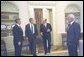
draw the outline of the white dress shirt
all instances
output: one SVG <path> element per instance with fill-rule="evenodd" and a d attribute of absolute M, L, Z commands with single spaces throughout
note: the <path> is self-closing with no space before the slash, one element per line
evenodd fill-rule
<path fill-rule="evenodd" d="M 70 24 L 72 25 L 75 21 L 72 21 Z"/>
<path fill-rule="evenodd" d="M 20 27 L 22 27 L 17 23 L 15 24 Z"/>
<path fill-rule="evenodd" d="M 35 33 L 34 26 L 35 25 L 30 23 L 30 28 L 31 30 L 33 25 L 33 35 Z"/>
<path fill-rule="evenodd" d="M 47 23 L 45 23 L 44 25 L 46 28 L 47 24 Z"/>

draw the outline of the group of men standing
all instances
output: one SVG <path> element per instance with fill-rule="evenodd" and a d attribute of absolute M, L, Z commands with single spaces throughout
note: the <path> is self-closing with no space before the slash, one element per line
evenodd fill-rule
<path fill-rule="evenodd" d="M 68 17 L 69 25 L 70 23 L 71 27 L 70 25 L 67 31 L 67 43 L 69 54 L 69 55 L 73 56 L 77 56 L 77 51 L 78 41 L 80 37 L 80 28 L 79 24 L 74 21 L 75 18 L 74 15 L 70 14 Z M 29 49 L 32 55 L 34 56 L 38 55 L 36 53 L 36 36 L 38 35 L 37 30 L 36 24 L 34 24 L 33 19 L 34 18 L 30 18 L 29 21 L 30 23 L 25 26 L 25 34 L 26 38 L 28 38 L 29 45 Z M 40 26 L 40 30 L 43 41 L 44 48 L 45 54 L 50 53 L 51 47 L 51 34 L 52 28 L 50 24 L 48 22 L 47 24 L 47 19 L 43 20 L 43 22 Z M 15 20 L 16 24 L 13 28 L 14 43 L 15 51 L 15 55 L 17 56 L 21 56 L 22 45 L 23 37 L 23 32 L 21 27 L 20 26 L 21 22 L 20 19 L 17 19 Z"/>
<path fill-rule="evenodd" d="M 35 23 L 34 25 L 33 18 L 30 18 L 29 21 L 30 23 L 26 25 L 25 30 L 25 35 L 27 39 L 28 37 L 29 49 L 30 51 L 33 56 L 37 56 L 36 53 L 36 36 L 38 35 L 37 31 L 37 27 Z M 50 24 L 48 22 L 47 24 L 47 19 L 43 20 L 43 22 L 40 26 L 40 30 L 42 38 L 43 36 L 42 40 L 43 38 L 44 48 L 45 54 L 50 53 L 51 43 L 51 33 L 52 29 Z M 20 26 L 21 22 L 20 19 L 17 19 L 15 20 L 16 24 L 13 28 L 14 41 L 15 53 L 16 56 L 20 56 L 21 55 L 22 45 L 23 36 L 23 32 Z M 48 42 L 48 46 L 47 44 Z"/>

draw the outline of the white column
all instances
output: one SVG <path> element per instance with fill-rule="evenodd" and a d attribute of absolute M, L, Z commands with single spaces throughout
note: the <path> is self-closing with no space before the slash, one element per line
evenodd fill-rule
<path fill-rule="evenodd" d="M 29 14 L 30 12 L 29 18 L 33 18 L 34 19 L 34 23 L 36 23 L 35 15 L 34 11 L 34 7 L 32 6 L 27 7 L 29 8 Z"/>
<path fill-rule="evenodd" d="M 52 17 L 54 18 L 53 21 L 53 44 L 59 46 L 63 45 L 62 44 L 62 40 L 61 33 L 64 32 L 65 32 L 65 14 L 64 10 L 65 6 L 65 2 L 63 2 L 57 1 L 55 8 L 55 10 L 53 12 L 54 16 Z"/>
<path fill-rule="evenodd" d="M 80 20 L 81 26 L 80 24 L 81 28 L 81 32 L 83 33 L 83 3 L 82 3 L 80 12 L 80 16 L 81 20 L 80 18 L 81 22 Z"/>
<path fill-rule="evenodd" d="M 79 56 L 83 56 L 83 40 L 79 40 Z"/>
<path fill-rule="evenodd" d="M 35 17 L 34 14 L 34 7 L 33 6 L 29 6 L 29 13 L 30 13 L 29 17 L 34 18 Z"/>
<path fill-rule="evenodd" d="M 23 30 L 23 35 L 25 35 L 25 25 L 29 22 L 28 18 L 29 20 L 29 13 L 28 6 L 28 2 L 26 1 L 18 1 L 19 13 L 19 17 L 21 20 L 21 26 Z"/>
<path fill-rule="evenodd" d="M 49 16 L 49 10 L 48 12 L 47 8 L 43 8 L 43 18 L 48 20 L 46 21 L 49 23 L 50 23 Z"/>

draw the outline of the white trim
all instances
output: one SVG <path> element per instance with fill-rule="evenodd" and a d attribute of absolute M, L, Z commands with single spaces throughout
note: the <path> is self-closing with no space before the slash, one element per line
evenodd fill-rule
<path fill-rule="evenodd" d="M 28 6 L 30 14 L 30 17 L 34 17 L 32 18 L 36 17 L 34 15 L 34 8 L 41 8 L 43 10 L 47 8 L 48 9 L 52 9 L 52 12 L 53 16 L 52 14 L 53 18 L 55 15 L 53 14 L 55 10 L 55 6 L 30 6 L 32 5 Z M 44 15 L 44 12 L 43 13 Z M 43 17 L 44 17 L 44 16 L 43 15 Z"/>

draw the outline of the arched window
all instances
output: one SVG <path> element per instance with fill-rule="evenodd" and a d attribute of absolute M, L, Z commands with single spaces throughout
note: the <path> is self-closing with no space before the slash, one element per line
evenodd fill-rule
<path fill-rule="evenodd" d="M 18 14 L 19 10 L 17 6 L 16 5 L 16 4 L 13 3 L 8 1 L 1 1 L 1 24 L 4 25 L 3 24 L 7 26 L 7 28 L 4 27 L 6 26 L 4 26 L 1 27 L 6 29 L 2 30 L 4 29 L 2 29 L 1 34 L 5 36 L 3 37 L 7 37 L 4 35 L 11 36 L 12 32 L 11 28 L 12 29 L 11 27 L 13 23 L 14 25 L 15 21 L 14 20 L 19 17 L 19 12 Z"/>
<path fill-rule="evenodd" d="M 81 21 L 80 16 L 80 8 L 77 6 L 79 5 L 71 4 L 69 5 L 65 8 L 65 28 L 67 28 L 68 22 L 67 23 L 67 18 L 68 14 L 74 14 L 76 18 L 76 19 L 74 20 L 80 24 L 80 19 Z"/>

